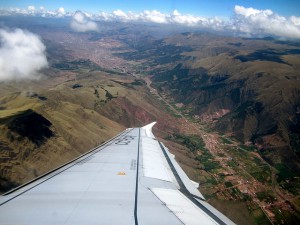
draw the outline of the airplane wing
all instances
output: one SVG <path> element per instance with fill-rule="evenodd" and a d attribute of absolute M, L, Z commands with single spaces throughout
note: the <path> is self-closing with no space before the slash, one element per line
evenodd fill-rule
<path fill-rule="evenodd" d="M 141 225 L 152 225 L 156 224 L 163 225 L 223 224 L 235 224 L 226 217 L 207 203 L 202 195 L 198 190 L 196 184 L 190 180 L 175 160 L 174 157 L 162 143 L 156 140 L 152 132 L 152 126 L 156 123 L 153 123 L 141 128 L 129 128 L 111 140 L 68 163 L 32 181 L 9 192 L 0 197 L 0 225 L 81 225 L 92 224 Z"/>

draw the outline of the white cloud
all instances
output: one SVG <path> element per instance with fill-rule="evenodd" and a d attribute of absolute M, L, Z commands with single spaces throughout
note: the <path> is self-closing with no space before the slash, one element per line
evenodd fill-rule
<path fill-rule="evenodd" d="M 111 20 L 126 21 L 149 22 L 163 24 L 180 24 L 190 26 L 205 26 L 207 27 L 213 25 L 213 23 L 220 25 L 221 20 L 216 17 L 214 18 L 207 18 L 190 15 L 182 15 L 178 10 L 174 10 L 171 14 L 164 14 L 156 10 L 151 10 L 153 11 L 146 10 L 140 13 L 125 12 L 121 10 L 116 10 L 111 13 L 100 12 L 99 14 L 91 16 L 97 20 Z"/>
<path fill-rule="evenodd" d="M 0 9 L 0 15 L 4 16 L 13 15 L 35 16 L 48 17 L 52 17 L 56 18 L 63 17 L 71 16 L 72 14 L 68 12 L 66 12 L 64 8 L 61 7 L 56 10 L 50 11 L 52 10 L 46 10 L 45 7 L 41 6 L 37 8 L 34 6 L 29 6 L 25 9 L 16 8 L 6 9 Z"/>
<path fill-rule="evenodd" d="M 242 6 L 235 6 L 235 16 L 233 20 L 234 29 L 239 32 L 245 33 L 249 36 L 265 36 L 269 35 L 282 37 L 293 38 L 300 38 L 300 18 L 295 17 L 287 18 L 279 15 L 275 13 L 270 10 L 259 10 L 251 8 L 246 8 Z"/>
<path fill-rule="evenodd" d="M 97 24 L 88 17 L 87 14 L 83 13 L 84 12 L 77 11 L 73 16 L 70 25 L 72 29 L 78 32 L 96 31 L 98 31 L 98 27 Z"/>
<path fill-rule="evenodd" d="M 35 6 L 28 6 L 28 11 L 35 11 Z"/>
<path fill-rule="evenodd" d="M 150 11 L 146 10 L 140 13 L 126 12 L 119 9 L 110 13 L 104 12 L 89 15 L 86 13 L 78 12 L 74 13 L 66 12 L 63 7 L 53 11 L 49 11 L 44 8 L 37 9 L 35 6 L 30 6 L 26 9 L 20 9 L 0 10 L 0 15 L 13 15 L 20 14 L 30 16 L 57 17 L 68 17 L 73 16 L 71 26 L 75 30 L 80 32 L 93 31 L 97 31 L 98 29 L 97 24 L 92 20 L 118 21 L 131 22 L 129 21 L 140 22 L 147 22 L 163 24 L 177 24 L 196 27 L 196 28 L 216 31 L 233 32 L 237 35 L 252 37 L 274 36 L 288 38 L 300 39 L 300 17 L 292 16 L 288 18 L 279 15 L 268 9 L 262 10 L 249 7 L 247 8 L 242 6 L 236 5 L 233 12 L 234 13 L 232 17 L 227 19 L 221 19 L 217 17 L 212 17 L 210 18 L 185 14 L 181 14 L 178 10 L 175 10 L 169 14 L 162 13 L 156 10 Z M 75 15 L 79 13 L 81 16 Z"/>
<path fill-rule="evenodd" d="M 150 22 L 162 24 L 178 24 L 196 27 L 218 31 L 233 32 L 239 35 L 253 37 L 274 36 L 300 39 L 300 18 L 294 16 L 287 18 L 279 15 L 268 9 L 262 10 L 240 6 L 236 5 L 234 9 L 234 16 L 228 20 L 223 20 L 217 17 L 209 18 L 190 15 L 184 14 L 186 15 L 181 14 L 178 10 L 174 10 L 171 14 L 164 14 L 156 10 L 149 11 L 147 10 L 139 14 L 130 12 L 125 12 L 121 10 L 116 10 L 111 13 L 107 13 L 101 12 L 97 15 L 93 15 L 93 18 L 99 20 L 137 21 Z"/>
<path fill-rule="evenodd" d="M 114 12 L 113 10 L 113 15 L 117 16 L 116 17 L 128 19 L 126 18 L 128 17 L 126 13 L 125 13 L 121 10 L 115 10 Z"/>
<path fill-rule="evenodd" d="M 290 19 L 292 23 L 296 26 L 300 26 L 300 17 L 291 16 Z"/>
<path fill-rule="evenodd" d="M 100 13 L 93 15 L 93 18 L 97 20 L 103 20 L 107 21 L 112 19 L 112 17 L 110 13 L 104 12 L 100 12 Z"/>
<path fill-rule="evenodd" d="M 59 14 L 65 14 L 65 12 L 64 8 L 60 7 L 57 11 Z"/>
<path fill-rule="evenodd" d="M 48 14 L 52 14 L 53 17 L 64 17 L 66 14 L 65 9 L 62 7 L 58 8 L 56 11 L 52 12 L 54 11 L 46 11 L 46 15 L 48 12 Z"/>
<path fill-rule="evenodd" d="M 149 11 L 148 10 L 144 11 L 144 12 L 140 14 L 140 18 L 145 21 L 147 22 L 160 23 L 164 24 L 169 23 L 168 19 L 168 15 L 166 15 L 156 10 Z"/>
<path fill-rule="evenodd" d="M 170 16 L 170 22 L 173 23 L 183 24 L 192 25 L 196 25 L 200 23 L 206 19 L 198 17 L 197 17 L 190 15 L 183 15 L 176 10 L 174 10 L 172 14 Z"/>
<path fill-rule="evenodd" d="M 0 38 L 1 42 L 0 53 L 0 81 L 6 81 L 26 79 L 36 79 L 40 78 L 39 70 L 47 66 L 48 64 L 47 59 L 45 53 L 45 46 L 37 35 L 20 29 L 16 29 L 12 31 L 8 31 L 0 28 Z"/>
<path fill-rule="evenodd" d="M 249 8 L 244 8 L 246 7 L 236 5 L 234 9 L 235 13 L 238 14 L 242 15 L 246 17 L 253 16 L 254 14 L 254 16 L 258 14 L 270 15 L 274 13 L 270 10 L 261 10 L 255 9 L 251 7 Z"/>

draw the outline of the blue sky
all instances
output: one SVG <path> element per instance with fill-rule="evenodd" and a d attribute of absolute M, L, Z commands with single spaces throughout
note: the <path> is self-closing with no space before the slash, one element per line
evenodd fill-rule
<path fill-rule="evenodd" d="M 239 5 L 246 7 L 250 7 L 262 10 L 265 9 L 269 9 L 278 14 L 284 16 L 300 16 L 300 0 L 83 0 L 42 0 L 0 0 L 0 8 L 10 8 L 14 7 L 19 8 L 26 8 L 29 6 L 34 6 L 38 8 L 42 6 L 49 10 L 54 10 L 62 6 L 67 11 L 72 11 L 81 10 L 93 13 L 101 11 L 110 12 L 117 9 L 127 11 L 140 12 L 146 10 L 157 10 L 163 13 L 169 13 L 175 10 L 185 14 L 191 14 L 197 16 L 203 16 L 210 17 L 214 16 L 223 17 L 229 17 L 233 14 L 234 6 Z"/>

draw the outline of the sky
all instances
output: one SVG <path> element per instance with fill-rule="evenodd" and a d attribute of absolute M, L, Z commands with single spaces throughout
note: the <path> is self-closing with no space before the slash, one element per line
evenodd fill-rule
<path fill-rule="evenodd" d="M 71 28 L 78 32 L 100 31 L 96 21 L 146 22 L 147 23 L 170 24 L 189 26 L 200 29 L 231 34 L 235 36 L 254 37 L 263 37 L 270 36 L 279 38 L 300 39 L 300 0 L 84 0 L 10 0 L 0 0 L 0 16 L 12 16 L 17 15 L 41 17 L 65 17 L 72 18 Z"/>
<path fill-rule="evenodd" d="M 283 16 L 300 16 L 300 0 L 83 0 L 42 0 L 0 0 L 0 8 L 26 8 L 29 6 L 35 6 L 36 8 L 43 7 L 49 10 L 55 10 L 62 7 L 67 11 L 74 11 L 79 10 L 92 13 L 96 13 L 100 11 L 109 12 L 116 10 L 121 10 L 126 12 L 131 11 L 137 13 L 146 10 L 156 10 L 166 14 L 176 10 L 183 14 L 190 14 L 195 16 L 214 17 L 216 16 L 222 18 L 228 17 L 232 16 L 235 5 L 240 5 L 248 8 L 249 7 L 262 10 L 269 9 Z"/>
<path fill-rule="evenodd" d="M 70 25 L 73 30 L 79 32 L 100 31 L 96 21 L 146 22 L 147 23 L 170 24 L 189 26 L 200 29 L 231 34 L 235 36 L 254 37 L 264 37 L 269 36 L 281 38 L 296 39 L 300 39 L 300 0 L 84 0 L 22 0 L 0 0 L 0 16 L 12 16 L 17 15 L 41 17 L 64 17 L 73 18 L 72 23 Z M 79 12 L 84 14 L 75 14 Z"/>

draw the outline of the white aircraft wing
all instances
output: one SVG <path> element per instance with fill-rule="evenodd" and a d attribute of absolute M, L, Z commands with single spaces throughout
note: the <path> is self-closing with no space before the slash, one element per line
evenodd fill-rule
<path fill-rule="evenodd" d="M 163 144 L 156 140 L 152 133 L 152 126 L 156 123 L 153 123 L 141 128 L 130 128 L 109 141 L 67 164 L 7 193 L 0 197 L 0 225 L 102 225 L 114 224 L 119 225 L 148 225 L 182 225 L 203 224 L 207 225 L 216 224 L 235 224 L 211 206 L 205 202 L 204 197 L 197 189 L 195 183 L 190 180 Z"/>

